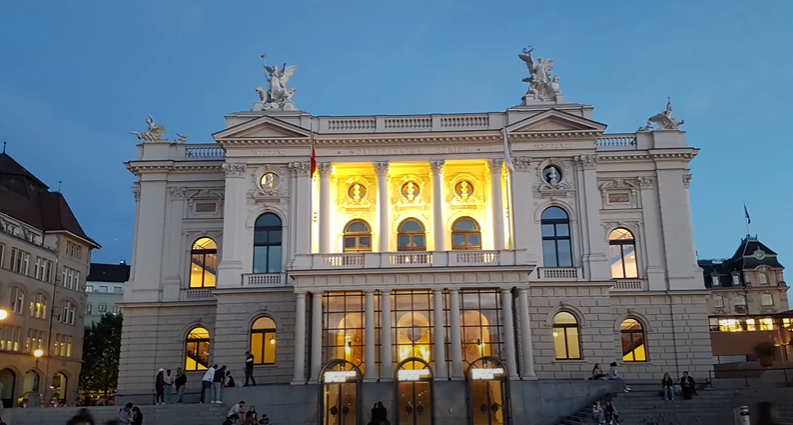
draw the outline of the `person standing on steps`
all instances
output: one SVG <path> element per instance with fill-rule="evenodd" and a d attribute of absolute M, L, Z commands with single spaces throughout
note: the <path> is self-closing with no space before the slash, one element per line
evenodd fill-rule
<path fill-rule="evenodd" d="M 183 371 L 181 367 L 177 368 L 175 383 L 177 396 L 176 394 L 176 404 L 182 404 L 184 403 L 183 399 L 187 378 L 186 374 Z"/>
<path fill-rule="evenodd" d="M 166 404 L 172 404 L 173 402 L 172 396 L 174 379 L 171 374 L 171 370 L 167 369 L 165 372 L 164 381 L 165 385 L 164 388 L 164 396 Z"/>
<path fill-rule="evenodd" d="M 221 392 L 224 382 L 226 370 L 226 366 L 225 365 L 215 371 L 212 381 L 212 387 L 213 389 L 212 394 L 213 396 L 212 403 L 222 404 L 221 396 Z"/>
<path fill-rule="evenodd" d="M 164 374 L 164 369 L 160 368 L 158 372 L 155 379 L 155 386 L 156 396 L 155 405 L 159 405 L 164 404 L 164 389 L 165 385 Z"/>
<path fill-rule="evenodd" d="M 665 373 L 663 377 L 661 382 L 662 386 L 662 393 L 665 400 L 670 400 L 674 401 L 674 382 L 668 373 Z"/>
<path fill-rule="evenodd" d="M 252 383 L 253 386 L 257 386 L 253 375 L 254 365 L 254 355 L 250 351 L 246 351 L 245 356 L 246 356 L 245 365 L 245 382 L 243 386 L 248 386 Z"/>
<path fill-rule="evenodd" d="M 202 379 L 202 389 L 200 399 L 200 403 L 205 403 L 206 393 L 209 392 L 209 397 L 212 397 L 212 387 L 214 376 L 218 366 L 217 364 L 216 364 L 209 368 L 208 368 Z M 209 401 L 214 401 L 213 399 Z"/>

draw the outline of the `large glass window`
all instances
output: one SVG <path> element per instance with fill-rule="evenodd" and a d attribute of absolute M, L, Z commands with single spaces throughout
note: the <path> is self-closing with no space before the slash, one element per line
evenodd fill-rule
<path fill-rule="evenodd" d="M 186 356 L 185 361 L 185 371 L 200 371 L 207 370 L 209 363 L 209 355 L 210 335 L 207 329 L 200 327 L 194 327 L 189 333 L 186 340 L 185 345 Z"/>
<path fill-rule="evenodd" d="M 369 252 L 372 250 L 371 235 L 371 230 L 367 223 L 361 220 L 354 220 L 345 225 L 344 236 L 344 252 Z"/>
<path fill-rule="evenodd" d="M 569 218 L 566 212 L 562 209 L 558 207 L 548 207 L 541 215 L 543 261 L 544 267 L 572 267 L 572 256 Z"/>
<path fill-rule="evenodd" d="M 481 250 L 481 231 L 477 222 L 469 217 L 463 217 L 456 220 L 452 226 L 452 245 L 454 250 Z"/>
<path fill-rule="evenodd" d="M 561 311 L 554 316 L 553 321 L 553 334 L 555 358 L 558 360 L 568 360 L 581 359 L 580 334 L 580 328 L 575 316 L 569 312 L 565 311 Z"/>
<path fill-rule="evenodd" d="M 276 215 L 272 213 L 264 213 L 256 219 L 254 230 L 254 273 L 266 274 L 269 273 L 280 273 L 282 261 L 282 223 L 280 218 Z"/>
<path fill-rule="evenodd" d="M 414 219 L 407 219 L 400 224 L 398 234 L 398 251 L 426 251 L 426 234 L 423 225 L 418 221 Z"/>
<path fill-rule="evenodd" d="M 626 229 L 618 228 L 609 233 L 609 238 L 610 260 L 612 279 L 638 278 L 638 270 L 636 258 L 636 247 L 634 238 L 631 232 Z"/>
<path fill-rule="evenodd" d="M 358 366 L 364 374 L 365 367 L 365 305 L 364 292 L 330 292 L 323 295 L 324 334 L 323 363 L 336 359 L 344 359 Z"/>
<path fill-rule="evenodd" d="M 502 346 L 501 335 L 502 331 L 501 296 L 499 290 L 467 290 L 460 293 L 462 301 L 460 306 L 461 312 L 460 321 L 464 370 L 468 370 L 468 365 L 483 356 L 491 356 L 502 359 Z"/>
<path fill-rule="evenodd" d="M 216 287 L 217 265 L 217 245 L 215 241 L 209 238 L 204 237 L 195 241 L 191 250 L 191 259 L 190 288 Z"/>
<path fill-rule="evenodd" d="M 260 317 L 253 322 L 251 329 L 251 336 L 250 351 L 254 358 L 254 364 L 274 364 L 276 351 L 276 328 L 275 323 L 271 317 Z"/>
<path fill-rule="evenodd" d="M 392 312 L 391 323 L 393 328 L 392 335 L 393 346 L 396 351 L 393 357 L 397 363 L 411 357 L 417 357 L 429 363 L 433 360 L 432 352 L 434 337 L 433 295 L 431 290 L 414 290 L 410 291 L 392 291 Z"/>
<path fill-rule="evenodd" d="M 647 361 L 645 338 L 644 330 L 640 322 L 631 318 L 629 318 L 622 321 L 620 330 L 623 361 L 628 362 L 642 362 Z"/>

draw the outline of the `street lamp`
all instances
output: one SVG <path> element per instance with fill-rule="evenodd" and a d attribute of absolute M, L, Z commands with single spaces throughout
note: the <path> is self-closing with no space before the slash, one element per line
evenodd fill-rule
<path fill-rule="evenodd" d="M 7 319 L 8 313 L 6 310 L 2 309 L 0 309 L 0 321 Z"/>
<path fill-rule="evenodd" d="M 40 378 L 39 371 L 39 361 L 40 357 L 44 354 L 43 350 L 39 349 L 36 349 L 33 353 L 34 356 L 36 360 L 35 366 L 36 372 L 33 391 L 37 394 L 38 394 L 39 390 L 39 382 Z"/>

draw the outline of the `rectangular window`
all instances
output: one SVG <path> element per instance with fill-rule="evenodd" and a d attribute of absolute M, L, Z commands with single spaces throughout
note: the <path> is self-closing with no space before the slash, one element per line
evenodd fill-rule
<path fill-rule="evenodd" d="M 19 274 L 28 275 L 29 269 L 30 254 L 17 248 L 13 248 L 11 254 L 11 271 Z"/>
<path fill-rule="evenodd" d="M 120 307 L 119 305 L 114 305 L 113 309 L 113 313 L 115 314 L 119 314 L 121 312 Z"/>
<path fill-rule="evenodd" d="M 93 289 L 93 285 L 86 285 L 86 289 L 85 292 L 90 293 L 88 292 L 93 292 L 94 288 Z"/>
<path fill-rule="evenodd" d="M 90 315 L 92 314 L 92 303 L 87 303 L 86 306 L 86 310 L 85 314 Z"/>
<path fill-rule="evenodd" d="M 122 294 L 123 292 L 123 287 L 117 286 L 115 286 L 114 289 L 114 293 L 118 294 Z"/>
<path fill-rule="evenodd" d="M 74 325 L 76 312 L 76 307 L 72 302 L 68 301 L 64 301 L 62 304 L 61 318 L 61 322 L 67 324 Z"/>
<path fill-rule="evenodd" d="M 25 347 L 25 351 L 29 352 L 33 352 L 37 349 L 41 349 L 43 346 L 44 330 L 28 329 Z"/>
<path fill-rule="evenodd" d="M 98 292 L 103 293 L 107 293 L 108 291 L 108 286 L 99 286 L 99 288 Z"/>
<path fill-rule="evenodd" d="M 24 304 L 24 299 L 25 295 L 21 288 L 17 287 L 12 287 L 9 292 L 10 308 L 13 313 L 19 314 L 23 314 Z"/>
<path fill-rule="evenodd" d="M 75 271 L 73 281 L 73 289 L 77 291 L 81 290 L 81 281 L 80 283 L 81 274 L 79 271 Z"/>
<path fill-rule="evenodd" d="M 71 269 L 69 269 L 68 283 L 67 287 L 70 289 L 74 289 L 74 284 L 75 270 Z"/>
<path fill-rule="evenodd" d="M 101 313 L 106 313 L 107 311 L 107 305 L 105 304 L 99 304 L 98 307 L 98 312 Z"/>
<path fill-rule="evenodd" d="M 5 246 L 4 244 L 0 244 L 0 268 L 4 268 L 5 250 Z"/>
<path fill-rule="evenodd" d="M 31 299 L 29 303 L 29 316 L 41 319 L 46 319 L 46 299 L 42 293 L 36 293 Z"/>
<path fill-rule="evenodd" d="M 0 340 L 0 350 L 16 351 L 20 351 L 21 346 L 20 342 L 22 333 L 22 329 L 19 327 L 10 326 L 6 326 L 1 329 L 5 332 L 0 332 L 0 337 L 3 337 Z"/>

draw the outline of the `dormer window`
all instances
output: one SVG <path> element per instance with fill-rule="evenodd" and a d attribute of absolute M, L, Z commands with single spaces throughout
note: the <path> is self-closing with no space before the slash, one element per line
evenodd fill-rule
<path fill-rule="evenodd" d="M 741 286 L 740 278 L 740 274 L 736 272 L 732 274 L 732 284 L 734 287 Z"/>
<path fill-rule="evenodd" d="M 714 273 L 711 276 L 711 285 L 712 287 L 716 287 L 720 286 L 720 277 L 718 274 Z"/>

